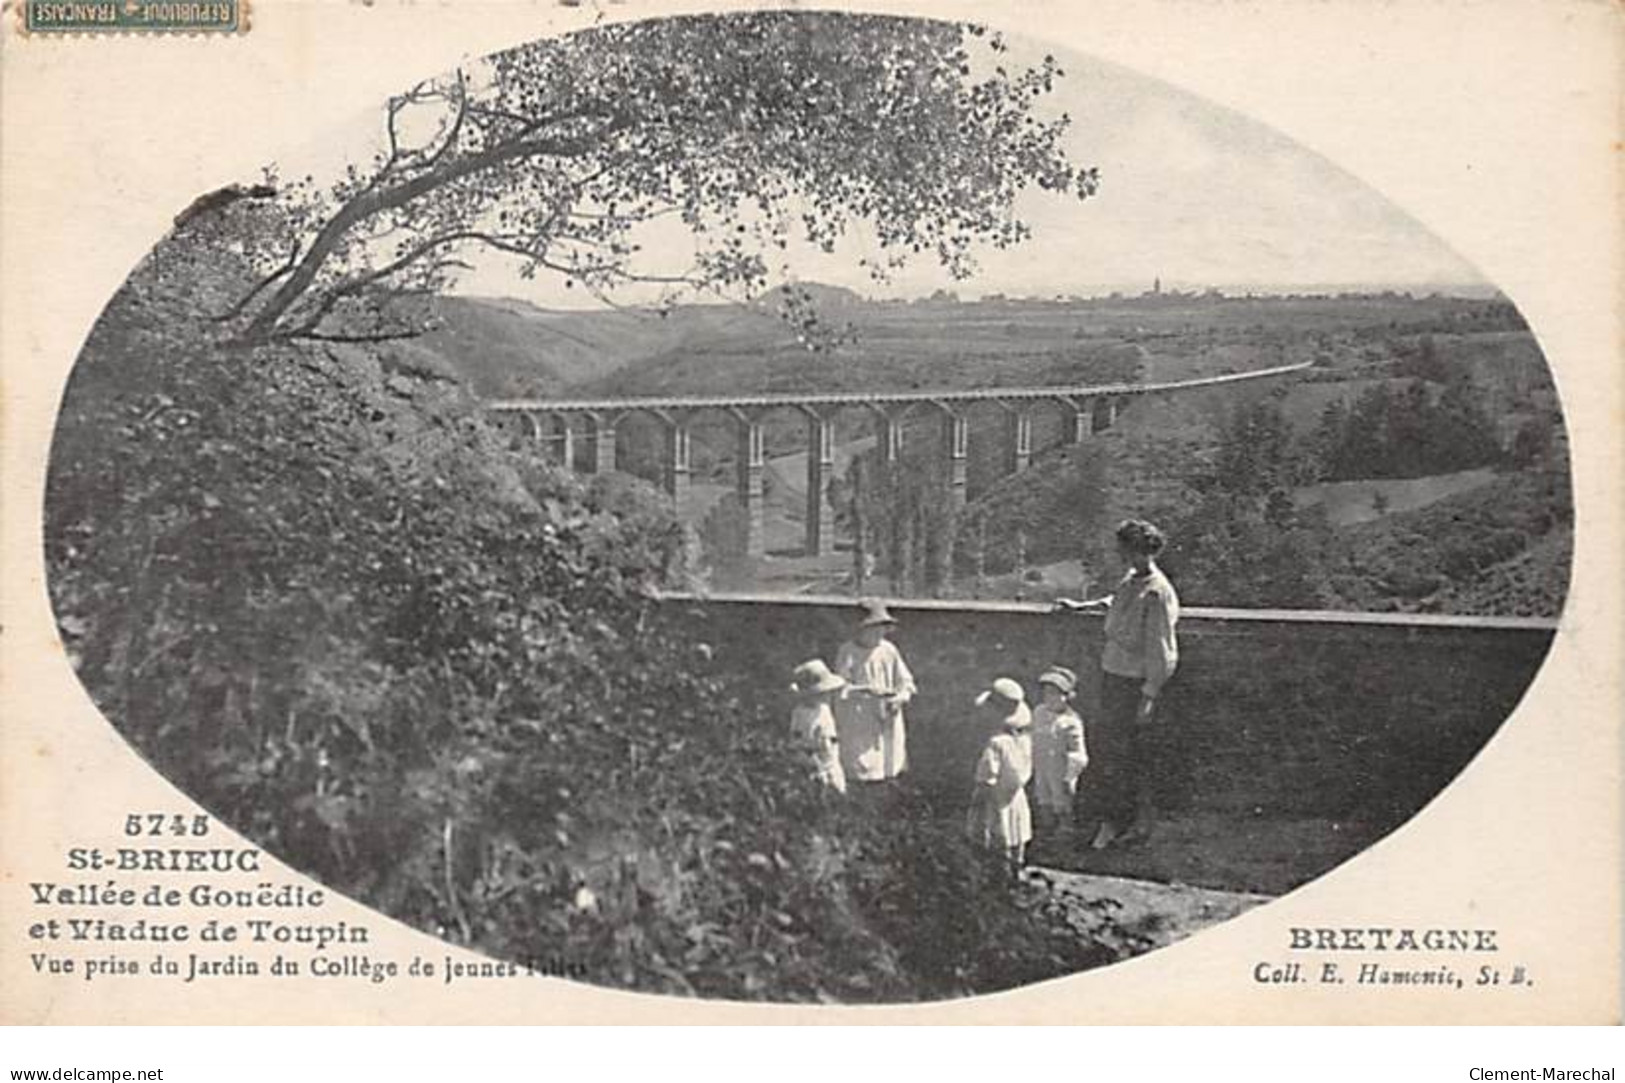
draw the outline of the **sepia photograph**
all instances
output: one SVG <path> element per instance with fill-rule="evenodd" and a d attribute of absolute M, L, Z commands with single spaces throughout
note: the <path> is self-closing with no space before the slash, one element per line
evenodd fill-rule
<path fill-rule="evenodd" d="M 170 806 L 129 808 L 115 862 L 22 871 L 7 913 L 66 922 L 39 945 L 112 976 L 167 951 L 179 981 L 269 979 L 279 964 L 368 986 L 406 978 L 365 927 L 326 914 L 323 899 L 346 899 L 445 948 L 439 987 L 518 974 L 687 1001 L 850 1006 L 962 1001 L 1115 967 L 1257 914 L 1360 857 L 1437 804 L 1509 723 L 1566 626 L 1578 517 L 1566 383 L 1513 295 L 1379 188 L 1263 120 L 1131 66 L 1052 41 L 1029 20 L 790 8 L 649 14 L 612 4 L 596 17 L 399 81 L 386 98 L 165 209 L 166 228 L 97 310 L 51 413 L 36 541 L 60 664 L 131 754 L 176 791 Z M 1225 964 L 1248 988 L 1335 986 L 1465 998 L 1474 986 L 1532 983 L 1512 932 L 1455 909 L 1388 910 L 1373 903 L 1268 930 L 1271 950 Z M 243 946 L 199 945 L 198 926 L 240 922 Z M 73 963 L 8 955 L 36 980 Z"/>

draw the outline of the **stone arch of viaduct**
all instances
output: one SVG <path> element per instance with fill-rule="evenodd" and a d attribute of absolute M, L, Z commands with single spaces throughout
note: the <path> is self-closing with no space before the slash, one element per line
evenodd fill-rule
<path fill-rule="evenodd" d="M 1164 383 L 926 391 L 629 398 L 590 400 L 503 399 L 485 403 L 489 412 L 526 418 L 533 438 L 553 443 L 564 467 L 602 473 L 616 470 L 616 430 L 621 420 L 638 411 L 657 419 L 663 433 L 662 484 L 681 508 L 691 481 L 690 426 L 704 412 L 720 413 L 729 419 L 737 434 L 736 493 L 746 521 L 746 548 L 751 555 L 762 555 L 765 454 L 764 421 L 774 411 L 793 411 L 805 420 L 807 436 L 806 491 L 806 552 L 823 555 L 833 550 L 833 515 L 824 496 L 835 467 L 835 418 L 842 410 L 858 408 L 873 416 L 877 447 L 886 461 L 895 462 L 902 453 L 904 419 L 925 410 L 940 418 L 940 446 L 947 468 L 950 501 L 965 502 L 969 444 L 968 407 L 991 401 L 1003 409 L 1002 457 L 1008 474 L 1027 469 L 1032 457 L 1032 419 L 1035 409 L 1047 406 L 1068 412 L 1067 442 L 1078 443 L 1115 423 L 1119 409 L 1130 399 L 1284 376 L 1309 368 L 1306 362 L 1243 373 Z M 550 419 L 555 427 L 550 440 L 545 423 Z"/>

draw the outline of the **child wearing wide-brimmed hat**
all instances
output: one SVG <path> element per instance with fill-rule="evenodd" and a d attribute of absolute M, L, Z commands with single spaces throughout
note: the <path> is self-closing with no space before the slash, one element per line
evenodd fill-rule
<path fill-rule="evenodd" d="M 832 672 L 822 660 L 815 659 L 798 665 L 792 673 L 791 690 L 797 700 L 792 710 L 790 727 L 793 741 L 810 758 L 816 779 L 841 794 L 846 791 L 845 775 L 839 758 L 836 725 L 832 705 L 848 683 Z"/>
<path fill-rule="evenodd" d="M 987 743 L 976 765 L 968 824 L 972 839 L 978 844 L 1002 852 L 1013 871 L 1024 862 L 1026 845 L 1032 840 L 1032 819 L 1025 789 L 1033 774 L 1032 749 L 1029 732 L 1033 719 L 1020 683 L 1001 677 L 975 699 L 976 706 L 994 715 L 999 728 Z"/>
<path fill-rule="evenodd" d="M 1051 666 L 1037 678 L 1042 700 L 1033 710 L 1032 740 L 1033 752 L 1033 776 L 1032 791 L 1036 832 L 1040 838 L 1057 833 L 1070 822 L 1073 802 L 1078 780 L 1088 763 L 1083 722 L 1070 703 L 1078 685 L 1076 674 L 1065 666 Z"/>
<path fill-rule="evenodd" d="M 854 637 L 839 648 L 834 669 L 849 685 L 835 707 L 841 762 L 848 780 L 879 781 L 897 777 L 907 768 L 907 758 L 904 707 L 916 693 L 915 681 L 899 649 L 886 637 L 897 622 L 883 603 L 872 598 L 859 601 Z"/>

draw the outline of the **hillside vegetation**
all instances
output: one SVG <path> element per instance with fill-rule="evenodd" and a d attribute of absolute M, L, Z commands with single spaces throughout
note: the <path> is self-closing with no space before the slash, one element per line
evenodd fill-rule
<path fill-rule="evenodd" d="M 1473 335 L 1399 337 L 1382 343 L 1393 358 L 1372 373 L 1371 363 L 1317 367 L 1313 378 L 1221 401 L 1225 393 L 1133 407 L 1117 429 L 1097 435 L 1086 448 L 1053 452 L 972 503 L 960 532 L 960 590 L 979 591 L 976 580 L 1067 560 L 1080 560 L 1095 590 L 1108 585 L 1117 568 L 1107 538 L 1111 524 L 1128 515 L 1148 516 L 1167 526 L 1172 541 L 1164 561 L 1191 604 L 1555 616 L 1566 593 L 1573 518 L 1566 446 L 1555 391 L 1531 339 L 1490 331 L 1482 370 L 1473 360 Z M 1024 584 L 1025 596 L 1044 595 L 1047 574 Z M 1319 408 L 1304 410 L 1306 391 Z"/>
<path fill-rule="evenodd" d="M 1035 454 L 1029 471 L 1011 476 L 1004 454 L 1006 416 L 995 403 L 970 407 L 969 507 L 949 524 L 937 417 L 917 410 L 905 427 L 905 463 L 893 479 L 873 455 L 868 417 L 846 410 L 836 416 L 837 442 L 856 459 L 828 491 L 844 544 L 858 548 L 850 567 L 872 558 L 877 586 L 905 594 L 1043 597 L 1078 577 L 1059 565 L 1081 559 L 1083 579 L 1103 586 L 1116 572 L 1106 532 L 1122 516 L 1149 515 L 1175 530 L 1169 560 L 1196 603 L 1554 614 L 1566 589 L 1566 560 L 1552 559 L 1571 515 L 1561 411 L 1545 362 L 1514 309 L 1502 300 L 1387 295 L 1333 298 L 1149 297 L 1092 301 L 866 302 L 839 294 L 828 309 L 852 331 L 851 340 L 826 351 L 808 351 L 786 332 L 739 322 L 732 340 L 695 338 L 592 383 L 593 391 L 631 395 L 935 386 L 957 387 L 1178 379 L 1309 359 L 1315 367 L 1298 377 L 1131 401 L 1114 426 L 1075 448 L 1065 444 L 1070 418 L 1057 406 L 1039 405 L 1033 416 Z M 824 560 L 739 563 L 725 523 L 702 526 L 706 559 L 733 588 L 760 581 L 842 589 Z M 735 435 L 725 420 L 700 418 L 693 427 L 696 479 L 721 492 L 731 485 Z M 627 466 L 653 478 L 661 454 L 655 426 L 634 421 L 622 426 Z M 769 417 L 769 456 L 793 463 L 806 444 L 800 420 L 777 413 Z M 800 524 L 799 501 L 769 492 L 770 537 L 793 537 Z M 1469 529 L 1494 534 L 1495 544 L 1476 548 L 1457 536 Z M 1476 512 L 1436 521 L 1426 513 L 1433 505 Z"/>
<path fill-rule="evenodd" d="M 1402 296 L 1230 298 L 1214 295 L 1098 299 L 877 302 L 825 287 L 810 287 L 827 340 L 810 350 L 766 297 L 755 306 L 689 306 L 673 309 L 659 349 L 605 351 L 602 371 L 559 393 L 565 396 L 784 393 L 871 388 L 921 389 L 1174 380 L 1313 359 L 1316 367 L 1295 380 L 1133 401 L 1114 426 L 1078 448 L 1064 446 L 1068 419 L 1058 407 L 1039 407 L 1034 416 L 1035 461 L 1020 477 L 1006 474 L 1004 415 L 994 404 L 969 409 L 971 505 L 951 527 L 942 518 L 939 422 L 928 411 L 912 414 L 905 431 L 907 485 L 886 479 L 871 451 L 860 455 L 867 482 L 847 470 L 830 492 L 843 537 L 876 558 L 879 583 L 903 593 L 1043 596 L 1052 574 L 1035 569 L 1081 558 L 1085 577 L 1104 583 L 1116 565 L 1103 534 L 1119 517 L 1147 514 L 1177 528 L 1170 559 L 1196 603 L 1553 614 L 1566 588 L 1566 560 L 1555 559 L 1569 514 L 1560 406 L 1542 356 L 1511 306 L 1500 300 Z M 707 493 L 732 485 L 736 437 L 727 419 L 702 415 L 692 424 L 694 477 Z M 794 583 L 793 565 L 749 568 L 729 548 L 737 531 L 722 521 L 700 524 L 706 559 L 731 586 L 747 585 L 752 575 Z M 621 468 L 655 480 L 662 452 L 658 425 L 633 417 L 621 425 Z M 778 410 L 767 417 L 768 456 L 793 463 L 806 446 L 803 420 Z M 792 538 L 800 525 L 799 501 L 771 494 L 769 535 Z M 872 423 L 860 410 L 835 417 L 842 449 L 866 447 Z M 606 337 L 633 315 L 571 316 Z M 1467 553 L 1466 522 L 1500 540 Z M 827 562 L 808 562 L 804 574 L 828 590 Z"/>
<path fill-rule="evenodd" d="M 1393 609 L 1494 615 L 1555 616 L 1560 612 L 1568 585 L 1573 534 L 1567 473 L 1554 471 L 1510 471 L 1473 491 L 1447 496 L 1426 506 L 1346 528 L 1328 547 L 1324 564 L 1328 598 L 1342 607 L 1374 610 Z"/>
<path fill-rule="evenodd" d="M 954 830 L 898 814 L 827 801 L 787 744 L 776 679 L 747 685 L 654 608 L 651 592 L 684 579 L 689 555 L 683 533 L 658 496 L 622 475 L 585 483 L 510 447 L 482 418 L 475 399 L 414 347 L 325 343 L 246 348 L 227 345 L 204 313 L 219 310 L 248 280 L 231 259 L 183 232 L 142 265 L 100 319 L 72 376 L 53 449 L 45 520 L 51 597 L 64 639 L 85 688 L 110 721 L 168 778 L 233 827 L 332 887 L 414 926 L 496 956 L 562 961 L 592 983 L 747 1000 L 907 1000 L 984 992 L 1100 964 L 1129 951 L 1078 932 L 1007 884 Z"/>

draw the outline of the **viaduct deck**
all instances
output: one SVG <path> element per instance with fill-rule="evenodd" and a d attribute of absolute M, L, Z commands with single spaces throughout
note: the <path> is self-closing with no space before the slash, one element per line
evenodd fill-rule
<path fill-rule="evenodd" d="M 637 411 L 759 410 L 784 407 L 813 409 L 846 406 L 946 405 L 975 402 L 1065 402 L 1103 398 L 1122 398 L 1196 389 L 1282 376 L 1309 369 L 1311 361 L 1244 372 L 1177 381 L 1094 385 L 922 390 L 874 390 L 842 392 L 701 396 L 624 397 L 595 399 L 501 399 L 489 401 L 485 408 L 492 411 L 548 414 L 623 413 Z"/>
<path fill-rule="evenodd" d="M 680 509 L 686 506 L 691 482 L 690 429 L 694 417 L 706 411 L 721 411 L 730 417 L 738 433 L 737 496 L 744 513 L 746 554 L 762 556 L 765 449 L 763 418 L 775 409 L 793 409 L 807 421 L 806 552 L 812 555 L 826 555 L 834 549 L 833 513 L 825 494 L 835 468 L 835 415 L 843 408 L 862 407 L 875 415 L 877 445 L 887 462 L 896 462 L 902 451 L 904 418 L 918 406 L 940 414 L 950 501 L 961 506 L 966 498 L 969 426 L 965 411 L 971 404 L 993 402 L 1004 408 L 1006 422 L 1002 453 L 1007 474 L 1025 470 L 1032 459 L 1032 410 L 1039 404 L 1059 405 L 1071 415 L 1066 442 L 1076 444 L 1115 424 L 1121 404 L 1135 399 L 1290 376 L 1310 368 L 1311 361 L 1244 372 L 1169 382 L 924 390 L 902 390 L 581 399 L 495 399 L 484 404 L 489 413 L 525 418 L 535 439 L 553 443 L 567 469 L 583 466 L 598 474 L 616 469 L 616 427 L 622 418 L 639 411 L 657 418 L 663 429 L 662 484 Z M 585 437 L 585 463 L 577 456 L 579 437 Z M 542 419 L 552 419 L 555 431 L 548 435 Z"/>

